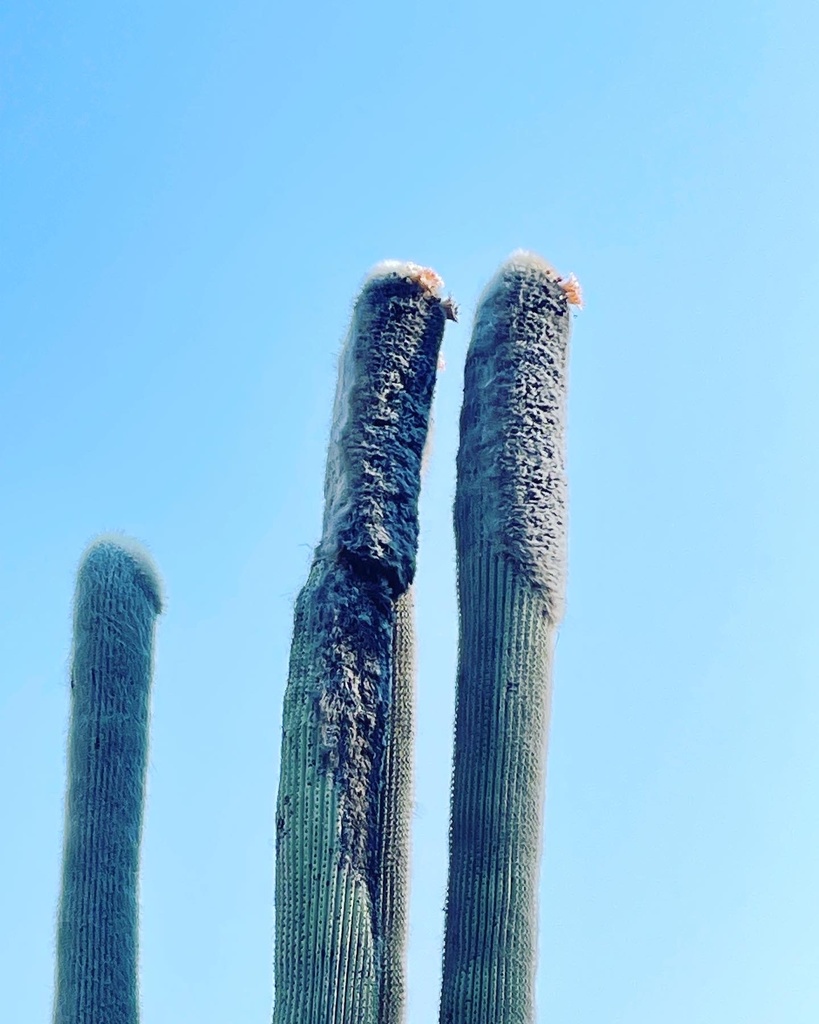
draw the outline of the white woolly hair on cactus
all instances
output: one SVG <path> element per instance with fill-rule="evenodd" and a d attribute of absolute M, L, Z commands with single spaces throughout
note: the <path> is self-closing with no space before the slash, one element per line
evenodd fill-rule
<path fill-rule="evenodd" d="M 543 274 L 550 279 L 555 281 L 565 294 L 569 304 L 582 309 L 583 305 L 582 289 L 575 274 L 561 275 L 552 264 L 533 251 L 518 248 L 510 254 L 487 284 L 478 300 L 478 306 L 502 284 L 504 277 L 511 272 L 518 271 L 524 272 L 528 270 Z"/>
<path fill-rule="evenodd" d="M 560 276 L 556 269 L 547 261 L 536 253 L 521 248 L 511 253 L 501 264 L 495 273 L 485 286 L 478 299 L 478 307 L 482 304 L 486 298 L 500 287 L 507 276 L 510 272 L 529 270 L 544 274 L 551 279 L 558 281 Z"/>
<path fill-rule="evenodd" d="M 433 450 L 435 432 L 436 432 L 434 412 L 431 410 L 428 429 L 426 440 L 422 454 L 421 467 L 420 471 L 422 480 L 426 479 L 429 471 Z"/>
<path fill-rule="evenodd" d="M 365 277 L 362 283 L 362 287 L 374 281 L 388 277 L 395 276 L 418 282 L 428 291 L 435 295 L 440 295 L 444 285 L 443 279 L 434 270 L 409 261 L 385 260 L 374 265 Z"/>
<path fill-rule="evenodd" d="M 328 551 L 334 548 L 338 525 L 352 500 L 349 483 L 345 472 L 342 439 L 349 423 L 351 399 L 356 385 L 356 375 L 363 369 L 357 361 L 355 344 L 356 328 L 354 307 L 353 319 L 343 342 L 339 358 L 337 383 L 333 406 L 324 489 L 325 509 L 322 533 L 324 546 Z M 378 281 L 397 277 L 419 282 L 431 295 L 439 296 L 444 284 L 443 279 L 433 270 L 409 261 L 385 260 L 374 265 L 365 277 L 356 300 L 356 305 L 368 286 Z M 429 456 L 429 436 L 424 459 L 425 467 Z"/>

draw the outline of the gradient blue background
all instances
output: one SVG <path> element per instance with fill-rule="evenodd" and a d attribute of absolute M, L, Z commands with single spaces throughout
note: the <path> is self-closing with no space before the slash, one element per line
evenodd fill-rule
<path fill-rule="evenodd" d="M 819 8 L 807 0 L 579 3 L 256 3 L 30 4 L 9 0 L 0 15 L 0 481 L 0 991 L 8 1024 L 48 1021 L 61 844 L 70 613 L 74 568 L 85 543 L 99 530 L 124 529 L 150 545 L 166 581 L 169 602 L 159 627 L 142 894 L 142 986 L 145 1024 L 264 1022 L 271 1012 L 274 803 L 281 709 L 293 605 L 319 532 L 324 454 L 339 345 L 361 277 L 387 256 L 434 265 L 462 306 L 462 322 L 448 327 L 437 397 L 434 458 L 423 496 L 418 592 L 420 661 L 409 1024 L 437 1019 L 457 630 L 451 511 L 463 360 L 476 296 L 503 257 L 524 245 L 580 276 L 588 306 L 574 321 L 569 436 L 572 505 L 569 610 L 558 648 L 544 847 L 538 1020 L 574 1024 L 813 1024 L 819 1019 L 819 615 L 817 353 Z"/>

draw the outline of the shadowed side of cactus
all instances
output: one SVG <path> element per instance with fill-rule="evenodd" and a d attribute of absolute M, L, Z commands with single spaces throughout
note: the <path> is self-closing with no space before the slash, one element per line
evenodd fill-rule
<path fill-rule="evenodd" d="M 297 599 L 289 675 L 284 701 L 276 850 L 275 1024 L 398 1024 L 403 1014 L 411 770 L 413 663 L 411 597 L 418 537 L 418 496 L 439 350 L 449 310 L 439 294 L 441 282 L 434 273 L 412 264 L 386 263 L 374 269 L 359 296 L 341 358 L 326 472 L 323 532 L 306 585 Z"/>
<path fill-rule="evenodd" d="M 414 742 L 415 670 L 414 588 L 410 588 L 396 601 L 393 631 L 392 664 L 392 692 L 388 710 L 383 776 L 375 834 L 379 847 L 375 856 L 381 872 L 374 915 L 381 923 L 382 972 L 380 986 L 379 1024 L 398 1024 L 403 1019 L 405 1003 L 405 961 L 409 906 L 409 888 L 410 828 L 412 812 L 412 754 Z"/>
<path fill-rule="evenodd" d="M 139 1017 L 138 992 L 138 872 L 143 813 L 155 621 L 162 604 L 160 579 L 147 553 L 135 543 L 118 536 L 102 536 L 89 547 L 80 563 L 75 594 L 62 884 L 58 914 L 54 1024 L 137 1024 Z"/>
<path fill-rule="evenodd" d="M 538 891 L 554 635 L 563 610 L 566 553 L 565 400 L 570 317 L 565 286 L 550 266 L 532 254 L 518 253 L 503 265 L 480 301 L 466 363 L 455 507 L 460 626 L 449 867 L 441 1011 L 441 1024 L 532 1024 L 534 1020 Z"/>

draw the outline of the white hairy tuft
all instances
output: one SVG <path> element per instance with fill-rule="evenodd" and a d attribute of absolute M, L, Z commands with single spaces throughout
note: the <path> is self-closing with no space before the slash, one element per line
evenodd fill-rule
<path fill-rule="evenodd" d="M 339 359 L 337 382 L 333 406 L 324 491 L 324 512 L 322 532 L 324 544 L 334 545 L 340 519 L 348 506 L 350 485 L 344 465 L 344 455 L 341 443 L 351 415 L 350 405 L 356 381 L 356 364 L 354 347 L 355 327 L 354 322 L 350 327 L 344 341 Z"/>
<path fill-rule="evenodd" d="M 560 274 L 549 262 L 534 252 L 522 249 L 518 249 L 513 252 L 500 266 L 483 290 L 478 300 L 478 307 L 494 292 L 501 286 L 504 279 L 510 272 L 531 270 L 543 274 L 557 282 L 560 278 Z"/>
<path fill-rule="evenodd" d="M 439 295 L 444 285 L 443 279 L 433 270 L 412 262 L 393 260 L 384 260 L 375 265 L 365 277 L 362 287 L 374 281 L 395 276 L 418 282 L 434 295 Z"/>

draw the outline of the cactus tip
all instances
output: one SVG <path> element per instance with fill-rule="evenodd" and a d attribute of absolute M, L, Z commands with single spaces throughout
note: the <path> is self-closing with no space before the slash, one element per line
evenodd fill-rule
<path fill-rule="evenodd" d="M 423 288 L 434 295 L 439 295 L 444 283 L 442 278 L 432 269 L 410 262 L 394 260 L 384 260 L 373 267 L 365 279 L 365 284 L 388 277 L 395 276 L 418 282 Z"/>
<path fill-rule="evenodd" d="M 134 539 L 123 534 L 112 532 L 98 535 L 86 548 L 81 557 L 78 572 L 78 576 L 100 556 L 117 554 L 132 565 L 136 577 L 140 580 L 157 612 L 161 612 L 164 604 L 163 585 L 158 569 L 149 551 L 140 543 Z"/>
<path fill-rule="evenodd" d="M 517 249 L 501 265 L 497 272 L 484 291 L 482 298 L 496 290 L 504 278 L 511 273 L 523 273 L 530 271 L 540 274 L 555 282 L 565 295 L 568 303 L 582 309 L 583 305 L 582 289 L 577 278 L 573 273 L 563 276 L 547 261 L 538 254 L 524 249 Z"/>
<path fill-rule="evenodd" d="M 529 269 L 538 271 L 553 279 L 559 279 L 560 275 L 554 267 L 546 260 L 535 252 L 523 249 L 517 249 L 503 262 L 500 268 L 501 273 L 513 270 L 525 270 Z"/>

